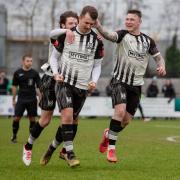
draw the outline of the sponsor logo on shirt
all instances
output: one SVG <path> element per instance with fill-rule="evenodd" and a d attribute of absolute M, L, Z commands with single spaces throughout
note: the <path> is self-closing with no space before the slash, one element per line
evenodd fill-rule
<path fill-rule="evenodd" d="M 141 60 L 142 61 L 146 55 L 145 53 L 140 53 L 130 50 L 128 52 L 128 56 L 134 58 L 138 59 L 136 60 Z"/>
<path fill-rule="evenodd" d="M 19 76 L 20 77 L 24 75 L 23 73 L 20 73 Z"/>
<path fill-rule="evenodd" d="M 86 62 L 90 59 L 89 56 L 89 55 L 75 52 L 71 52 L 70 50 L 69 54 L 69 58 L 74 59 L 75 59 L 80 62 Z"/>

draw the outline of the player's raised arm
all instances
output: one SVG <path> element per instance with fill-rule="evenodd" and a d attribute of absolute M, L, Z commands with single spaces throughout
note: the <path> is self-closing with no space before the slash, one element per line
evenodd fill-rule
<path fill-rule="evenodd" d="M 96 28 L 98 31 L 104 38 L 113 42 L 116 42 L 118 38 L 117 33 L 115 32 L 108 32 L 105 28 L 104 30 L 104 26 L 103 28 L 99 21 L 98 19 L 96 23 Z"/>

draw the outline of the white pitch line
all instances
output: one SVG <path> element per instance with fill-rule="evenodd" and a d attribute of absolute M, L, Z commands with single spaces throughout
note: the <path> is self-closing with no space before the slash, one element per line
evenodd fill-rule
<path fill-rule="evenodd" d="M 169 136 L 171 137 L 167 137 L 166 140 L 172 142 L 177 142 L 176 138 L 180 136 Z"/>

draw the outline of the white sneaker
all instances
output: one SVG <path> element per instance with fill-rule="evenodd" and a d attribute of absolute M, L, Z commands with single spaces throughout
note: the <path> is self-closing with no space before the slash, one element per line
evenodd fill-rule
<path fill-rule="evenodd" d="M 29 166 L 31 162 L 32 150 L 27 150 L 26 151 L 25 146 L 23 146 L 23 155 L 22 159 L 25 165 L 28 166 Z"/>

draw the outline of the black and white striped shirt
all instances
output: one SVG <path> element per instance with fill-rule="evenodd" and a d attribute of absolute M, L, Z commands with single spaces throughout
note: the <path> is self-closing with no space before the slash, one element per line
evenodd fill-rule
<path fill-rule="evenodd" d="M 148 64 L 149 58 L 150 55 L 154 57 L 155 57 L 160 54 L 153 39 L 152 39 L 148 36 L 142 33 L 141 34 L 136 36 L 131 34 L 126 30 L 121 30 L 116 32 L 117 34 L 117 39 L 116 60 L 113 72 L 113 77 L 119 81 L 120 82 L 127 83 L 125 84 L 136 86 L 140 86 L 144 84 L 143 77 L 145 73 Z"/>
<path fill-rule="evenodd" d="M 60 66 L 60 72 L 63 76 L 64 78 L 64 82 L 65 82 L 78 88 L 82 89 L 86 89 L 88 88 L 88 84 L 91 80 L 91 76 L 93 68 L 95 64 L 100 62 L 100 64 L 103 57 L 103 45 L 102 41 L 98 38 L 97 34 L 92 30 L 88 33 L 87 34 L 83 34 L 79 32 L 77 27 L 75 27 L 71 30 L 75 33 L 75 38 L 74 43 L 68 43 L 66 39 L 66 34 L 62 35 L 59 36 L 57 40 L 53 39 L 51 39 L 51 41 L 54 46 L 58 51 L 62 53 L 61 57 Z"/>

